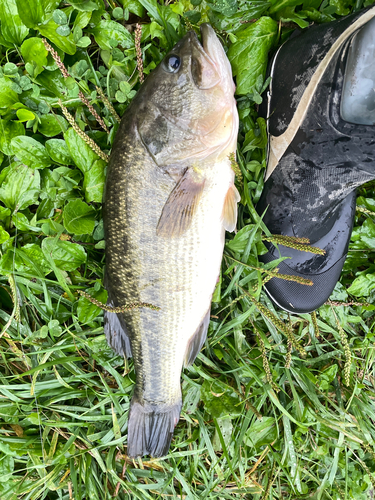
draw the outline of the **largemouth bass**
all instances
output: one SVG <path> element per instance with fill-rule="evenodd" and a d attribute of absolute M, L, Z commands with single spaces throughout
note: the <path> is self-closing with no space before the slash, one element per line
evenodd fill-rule
<path fill-rule="evenodd" d="M 147 454 L 156 457 L 167 454 L 182 405 L 180 380 L 182 367 L 192 363 L 204 343 L 209 323 L 211 298 L 219 275 L 224 243 L 225 229 L 233 231 L 236 225 L 239 196 L 234 184 L 234 176 L 228 155 L 236 150 L 238 121 L 231 67 L 222 47 L 211 26 L 201 25 L 202 45 L 193 31 L 185 35 L 147 79 L 124 114 L 114 143 L 108 168 L 104 204 L 106 251 L 105 285 L 108 291 L 108 304 L 116 307 L 135 302 L 149 303 L 161 308 L 157 310 L 142 308 L 123 313 L 105 313 L 105 333 L 109 343 L 116 352 L 133 357 L 136 376 L 136 384 L 128 419 L 128 456 L 135 457 Z"/>

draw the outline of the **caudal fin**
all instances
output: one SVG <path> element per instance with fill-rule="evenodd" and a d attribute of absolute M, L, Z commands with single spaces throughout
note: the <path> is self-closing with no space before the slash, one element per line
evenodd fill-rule
<path fill-rule="evenodd" d="M 163 406 L 147 404 L 143 406 L 133 398 L 130 409 L 128 424 L 128 443 L 127 452 L 128 456 L 133 458 L 145 455 L 149 455 L 153 457 L 161 457 L 167 455 L 169 450 L 171 441 L 175 427 L 179 420 L 182 403 L 182 399 L 174 405 L 168 406 Z"/>

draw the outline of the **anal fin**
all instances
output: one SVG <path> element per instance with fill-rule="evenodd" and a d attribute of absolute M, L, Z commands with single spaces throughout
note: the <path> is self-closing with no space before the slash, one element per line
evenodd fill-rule
<path fill-rule="evenodd" d="M 184 368 L 192 364 L 202 347 L 206 339 L 208 327 L 209 326 L 211 306 L 207 312 L 203 320 L 194 334 L 190 339 L 186 350 L 184 362 Z"/>
<path fill-rule="evenodd" d="M 108 343 L 119 355 L 124 355 L 128 358 L 132 357 L 131 345 L 129 337 L 126 331 L 126 327 L 120 319 L 119 314 L 105 311 L 104 314 L 104 332 Z M 112 302 L 109 301 L 106 305 L 113 306 Z"/>

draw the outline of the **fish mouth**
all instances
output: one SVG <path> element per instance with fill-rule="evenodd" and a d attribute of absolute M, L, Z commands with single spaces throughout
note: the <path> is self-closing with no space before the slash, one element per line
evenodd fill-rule
<path fill-rule="evenodd" d="M 211 25 L 204 23 L 200 26 L 201 38 L 201 42 L 197 39 L 200 47 L 213 65 L 226 84 L 225 86 L 234 94 L 235 87 L 232 76 L 232 69 L 226 54 L 220 41 Z"/>
<path fill-rule="evenodd" d="M 218 38 L 217 37 L 212 27 L 209 24 L 205 23 L 200 26 L 200 39 L 195 31 L 189 31 L 187 35 L 191 44 L 206 58 L 210 61 L 211 64 L 215 66 L 218 71 L 219 68 L 218 63 L 220 59 L 220 54 L 222 57 L 226 57 L 225 53 Z M 180 44 L 183 39 L 179 42 Z"/>
<path fill-rule="evenodd" d="M 203 23 L 200 27 L 201 41 L 200 41 L 202 48 L 203 48 L 207 55 L 209 55 L 210 51 L 209 50 L 209 45 L 210 41 L 217 39 L 217 37 L 213 29 L 209 24 L 205 23 Z"/>
<path fill-rule="evenodd" d="M 204 54 L 208 57 L 211 63 L 215 66 L 217 66 L 217 63 L 214 58 L 212 52 L 213 52 L 212 47 L 219 44 L 221 49 L 221 45 L 212 27 L 209 24 L 205 23 L 200 26 L 200 32 L 201 38 L 200 40 L 194 31 L 193 33 L 194 41 L 196 41 L 201 51 L 203 49 Z"/>

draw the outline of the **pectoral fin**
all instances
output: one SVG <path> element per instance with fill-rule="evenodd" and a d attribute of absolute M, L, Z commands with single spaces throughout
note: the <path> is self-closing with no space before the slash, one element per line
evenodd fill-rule
<path fill-rule="evenodd" d="M 236 228 L 237 220 L 237 204 L 241 198 L 237 189 L 234 184 L 229 188 L 229 189 L 225 198 L 222 216 L 223 218 L 223 223 L 224 227 L 227 231 L 232 232 Z"/>
<path fill-rule="evenodd" d="M 195 168 L 189 168 L 172 191 L 164 207 L 156 230 L 158 236 L 169 237 L 177 237 L 184 233 L 189 227 L 202 195 L 205 181 L 202 175 Z"/>

